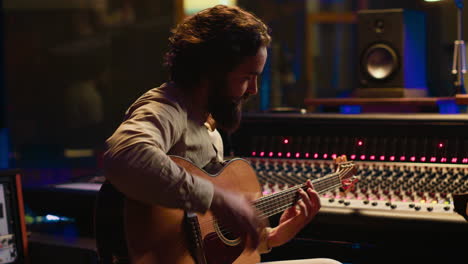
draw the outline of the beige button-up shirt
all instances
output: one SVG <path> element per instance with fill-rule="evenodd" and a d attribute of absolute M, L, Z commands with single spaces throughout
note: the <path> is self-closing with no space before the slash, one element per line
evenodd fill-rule
<path fill-rule="evenodd" d="M 180 208 L 188 211 L 205 212 L 210 206 L 213 195 L 213 184 L 206 180 L 189 174 L 174 163 L 167 155 L 174 155 L 186 158 L 202 169 L 210 162 L 223 161 L 223 145 L 219 131 L 209 131 L 202 121 L 192 116 L 192 112 L 186 103 L 183 92 L 171 84 L 166 83 L 159 87 L 150 90 L 138 99 L 127 111 L 123 122 L 106 142 L 107 148 L 104 157 L 107 179 L 119 190 L 132 199 L 151 204 L 156 204 L 172 208 Z"/>

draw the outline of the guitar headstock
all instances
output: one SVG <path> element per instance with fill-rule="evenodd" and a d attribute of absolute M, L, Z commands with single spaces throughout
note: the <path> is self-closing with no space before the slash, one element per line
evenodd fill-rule
<path fill-rule="evenodd" d="M 345 191 L 349 190 L 358 180 L 358 178 L 354 175 L 357 173 L 357 169 L 355 164 L 351 161 L 347 161 L 345 154 L 334 159 L 334 161 L 337 166 L 336 174 L 337 173 L 338 173 L 341 181 L 341 188 Z"/>

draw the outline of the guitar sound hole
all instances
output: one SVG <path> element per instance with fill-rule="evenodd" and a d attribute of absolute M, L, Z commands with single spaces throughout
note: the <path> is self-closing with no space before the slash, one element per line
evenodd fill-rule
<path fill-rule="evenodd" d="M 222 225 L 218 225 L 220 224 L 216 221 L 214 221 L 214 228 L 219 237 L 223 242 L 225 244 L 230 246 L 234 246 L 238 245 L 241 241 L 238 234 L 235 233 L 230 230 L 226 227 Z"/>
<path fill-rule="evenodd" d="M 226 239 L 231 240 L 235 240 L 240 237 L 236 234 L 228 230 L 224 230 L 223 229 L 222 234 Z"/>

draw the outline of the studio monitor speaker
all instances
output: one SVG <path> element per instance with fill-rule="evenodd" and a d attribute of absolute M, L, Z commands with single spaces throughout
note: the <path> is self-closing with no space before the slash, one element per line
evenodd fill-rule
<path fill-rule="evenodd" d="M 401 9 L 386 9 L 382 10 L 362 10 L 358 12 L 358 39 L 359 61 L 359 85 L 356 96 L 363 97 L 421 97 L 427 95 L 426 74 L 426 40 L 425 15 L 417 11 Z"/>

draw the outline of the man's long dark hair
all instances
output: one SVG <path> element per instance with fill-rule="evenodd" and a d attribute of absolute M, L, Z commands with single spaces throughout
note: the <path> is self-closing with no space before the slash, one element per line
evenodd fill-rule
<path fill-rule="evenodd" d="M 172 35 L 169 39 L 169 50 L 166 54 L 165 59 L 165 63 L 169 68 L 171 76 L 171 80 L 185 87 L 190 87 L 199 84 L 203 76 L 209 74 L 225 74 L 234 69 L 246 56 L 254 56 L 261 46 L 268 46 L 271 40 L 269 33 L 269 28 L 258 18 L 254 15 L 238 7 L 230 7 L 222 5 L 216 6 L 203 10 L 194 15 L 187 18 L 172 31 Z"/>

